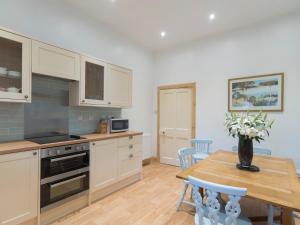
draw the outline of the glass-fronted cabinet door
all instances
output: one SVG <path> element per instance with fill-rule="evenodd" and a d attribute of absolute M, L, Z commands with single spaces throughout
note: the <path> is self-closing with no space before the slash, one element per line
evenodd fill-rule
<path fill-rule="evenodd" d="M 81 92 L 80 98 L 81 104 L 96 105 L 108 105 L 109 103 L 107 100 L 105 83 L 107 83 L 107 65 L 105 62 L 85 56 L 81 56 L 81 83 L 80 94 Z"/>
<path fill-rule="evenodd" d="M 5 102 L 31 102 L 31 40 L 25 37 L 21 36 L 2 30 L 0 30 L 0 101 Z"/>

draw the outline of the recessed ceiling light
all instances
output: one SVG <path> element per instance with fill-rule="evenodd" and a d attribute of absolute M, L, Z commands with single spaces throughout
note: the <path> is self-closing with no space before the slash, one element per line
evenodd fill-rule
<path fill-rule="evenodd" d="M 215 18 L 215 13 L 214 15 L 213 13 L 209 15 L 209 19 L 212 20 L 216 19 Z"/>
<path fill-rule="evenodd" d="M 160 35 L 162 38 L 166 36 L 166 32 L 165 31 L 161 31 Z"/>

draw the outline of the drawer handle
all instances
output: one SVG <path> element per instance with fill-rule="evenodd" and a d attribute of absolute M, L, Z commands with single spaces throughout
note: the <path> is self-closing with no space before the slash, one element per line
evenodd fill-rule
<path fill-rule="evenodd" d="M 131 154 L 130 153 L 129 158 L 133 158 L 133 154 Z"/>
<path fill-rule="evenodd" d="M 133 147 L 133 145 L 129 145 L 129 149 L 132 149 Z"/>

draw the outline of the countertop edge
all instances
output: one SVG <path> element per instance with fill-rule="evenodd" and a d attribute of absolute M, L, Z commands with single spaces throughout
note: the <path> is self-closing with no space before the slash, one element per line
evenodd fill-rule
<path fill-rule="evenodd" d="M 102 134 L 92 133 L 94 134 L 79 135 L 84 138 L 82 139 L 71 141 L 61 142 L 45 144 L 38 144 L 30 141 L 22 140 L 15 141 L 5 142 L 0 143 L 0 155 L 10 154 L 14 153 L 30 151 L 34 150 L 38 150 L 46 148 L 56 147 L 58 146 L 67 145 L 97 141 L 106 140 L 116 138 L 120 138 L 124 137 L 131 136 L 143 135 L 143 132 L 130 131 L 128 132 L 119 133 L 107 134 Z"/>

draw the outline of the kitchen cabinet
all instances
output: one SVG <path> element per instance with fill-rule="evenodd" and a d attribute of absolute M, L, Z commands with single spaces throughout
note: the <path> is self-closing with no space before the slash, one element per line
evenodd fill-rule
<path fill-rule="evenodd" d="M 60 78 L 80 81 L 80 55 L 76 53 L 60 48 L 47 44 L 34 40 L 32 40 L 32 72 L 43 75 L 47 75 Z"/>
<path fill-rule="evenodd" d="M 122 179 L 126 178 L 137 173 L 141 171 L 142 167 L 142 137 L 141 135 L 139 136 L 131 136 L 123 138 L 119 138 L 118 141 L 118 148 L 119 168 L 119 178 Z"/>
<path fill-rule="evenodd" d="M 27 103 L 31 102 L 31 40 L 25 37 L 6 31 L 0 29 L 0 102 L 22 102 Z"/>
<path fill-rule="evenodd" d="M 97 59 L 81 55 L 81 71 L 80 82 L 74 82 L 70 84 L 70 105 L 97 106 L 108 106 L 111 104 L 108 100 L 107 96 L 108 92 L 107 79 L 107 64 L 104 62 Z"/>
<path fill-rule="evenodd" d="M 117 144 L 115 140 L 107 140 L 103 141 L 97 141 L 92 143 L 91 148 L 91 191 L 93 192 L 109 185 L 117 181 L 118 177 L 118 163 Z"/>
<path fill-rule="evenodd" d="M 91 147 L 91 185 L 92 201 L 99 199 L 117 190 L 141 179 L 142 163 L 142 135 L 136 135 L 134 136 L 129 136 L 121 138 L 116 138 L 92 142 Z"/>
<path fill-rule="evenodd" d="M 108 98 L 111 103 L 112 106 L 118 106 L 123 108 L 130 107 L 131 107 L 132 103 L 132 71 L 128 69 L 121 67 L 115 65 L 109 64 L 108 69 Z"/>
<path fill-rule="evenodd" d="M 0 225 L 14 225 L 22 223 L 37 217 L 38 209 L 38 150 L 32 151 L 0 155 L 0 178 L 1 182 L 0 189 Z"/>

